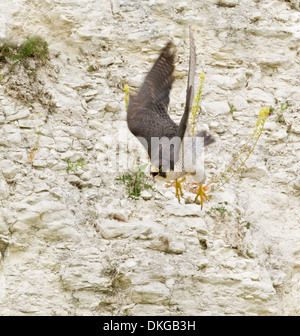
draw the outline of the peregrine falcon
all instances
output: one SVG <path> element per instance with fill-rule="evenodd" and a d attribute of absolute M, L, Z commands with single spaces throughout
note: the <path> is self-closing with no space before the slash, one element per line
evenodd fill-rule
<path fill-rule="evenodd" d="M 196 56 L 194 40 L 190 30 L 190 51 L 188 81 L 187 85 L 185 110 L 178 126 L 168 115 L 169 96 L 174 78 L 173 74 L 174 70 L 175 52 L 175 48 L 172 42 L 168 42 L 161 52 L 160 55 L 147 75 L 137 94 L 130 96 L 127 113 L 127 122 L 129 130 L 135 135 L 145 148 L 151 161 L 151 176 L 170 180 L 176 180 L 176 195 L 180 203 L 180 196 L 183 196 L 179 178 L 183 177 L 187 174 L 191 175 L 200 185 L 195 201 L 200 195 L 201 201 L 201 210 L 203 206 L 203 196 L 207 197 L 204 192 L 202 186 L 205 179 L 204 169 L 199 173 L 192 163 L 194 156 L 199 154 L 199 150 L 195 150 L 195 140 L 199 138 L 203 139 L 202 145 L 206 146 L 214 142 L 214 138 L 205 131 L 201 131 L 195 136 L 189 137 L 187 130 L 189 114 L 193 100 L 194 90 L 194 80 L 196 61 Z M 189 138 L 193 141 L 185 141 Z"/>

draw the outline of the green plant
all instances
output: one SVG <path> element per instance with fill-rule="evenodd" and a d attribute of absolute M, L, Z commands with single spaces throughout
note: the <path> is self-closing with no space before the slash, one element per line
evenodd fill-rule
<path fill-rule="evenodd" d="M 232 114 L 238 110 L 234 107 L 235 106 L 229 103 L 229 107 L 230 107 L 229 113 Z"/>
<path fill-rule="evenodd" d="M 0 43 L 0 62 L 6 62 L 10 60 L 17 52 L 18 46 L 17 44 L 6 40 L 2 40 Z"/>
<path fill-rule="evenodd" d="M 8 74 L 14 69 L 16 65 L 20 65 L 26 70 L 27 74 L 35 79 L 37 78 L 37 73 L 38 69 L 48 58 L 48 45 L 45 40 L 38 36 L 34 36 L 26 39 L 22 44 L 18 44 L 5 40 L 0 43 L 0 62 L 9 63 Z M 29 62 L 30 58 L 33 61 Z"/>
<path fill-rule="evenodd" d="M 218 211 L 220 216 L 223 218 L 224 218 L 226 213 L 227 213 L 227 209 L 223 206 L 219 206 L 221 207 L 211 207 L 209 211 L 211 215 L 212 211 L 213 212 Z M 216 217 L 212 215 L 210 216 L 213 218 L 214 218 Z"/>
<path fill-rule="evenodd" d="M 275 121 L 283 125 L 287 125 L 286 121 L 282 113 L 278 113 L 275 119 Z"/>
<path fill-rule="evenodd" d="M 284 111 L 288 109 L 289 105 L 288 103 L 281 103 L 280 108 L 281 109 L 272 109 L 277 112 L 277 114 L 275 118 L 275 121 L 281 124 L 286 126 L 287 124 L 287 123 L 283 114 Z"/>
<path fill-rule="evenodd" d="M 219 176 L 215 177 L 210 183 L 212 182 L 211 191 L 219 189 L 225 185 L 245 164 L 249 157 L 253 151 L 262 133 L 264 126 L 266 120 L 269 114 L 269 107 L 262 107 L 259 113 L 259 117 L 256 123 L 255 128 L 249 139 L 238 154 L 234 155 L 234 159 Z M 198 92 L 194 98 L 192 111 L 191 116 L 191 134 L 194 135 L 196 120 L 197 111 L 199 110 L 199 104 L 201 97 L 205 77 L 205 73 L 201 73 L 200 78 L 200 84 Z M 237 109 L 231 104 L 229 104 L 230 108 L 229 113 L 233 114 Z M 286 108 L 283 105 L 281 108 L 282 109 Z"/>
<path fill-rule="evenodd" d="M 77 161 L 73 162 L 68 158 L 67 160 L 67 164 L 68 164 L 67 168 L 66 168 L 68 172 L 70 172 L 77 173 L 80 167 L 83 170 L 86 164 L 86 163 L 82 157 L 80 157 Z"/>
<path fill-rule="evenodd" d="M 200 103 L 203 87 L 205 78 L 205 74 L 203 71 L 200 75 L 200 83 L 198 91 L 194 98 L 193 103 L 193 105 L 191 113 L 191 133 L 193 136 L 195 132 L 196 120 L 197 113 L 200 107 Z"/>
<path fill-rule="evenodd" d="M 236 218 L 239 224 L 239 225 L 243 226 L 242 225 L 248 230 L 250 229 L 251 225 L 251 223 L 250 222 L 243 219 L 241 218 L 243 217 L 239 216 Z"/>
<path fill-rule="evenodd" d="M 287 127 L 287 129 L 286 130 L 288 134 L 291 130 L 292 124 L 292 122 L 288 122 L 285 115 L 287 114 L 285 113 L 291 111 L 291 105 L 287 102 L 280 104 L 280 107 L 270 107 L 270 114 L 274 114 L 275 116 L 275 122 Z"/>
<path fill-rule="evenodd" d="M 48 44 L 42 37 L 38 36 L 33 36 L 27 38 L 22 44 L 18 45 L 17 43 L 6 40 L 0 41 L 0 61 L 3 62 L 14 62 L 14 63 L 26 60 L 30 58 L 33 58 L 37 60 L 44 60 L 48 59 Z"/>
<path fill-rule="evenodd" d="M 263 131 L 264 125 L 267 118 L 269 114 L 269 107 L 262 107 L 260 110 L 258 119 L 255 126 L 254 130 L 246 143 L 242 148 L 238 154 L 234 155 L 234 159 L 232 161 L 221 174 L 221 176 L 214 178 L 212 182 L 211 191 L 217 190 L 224 186 L 232 177 L 236 175 L 239 170 L 243 167 L 253 151 Z"/>
<path fill-rule="evenodd" d="M 254 258 L 255 257 L 253 253 L 251 253 L 247 248 L 246 253 L 246 255 L 250 258 Z"/>
<path fill-rule="evenodd" d="M 34 36 L 27 38 L 17 49 L 17 53 L 10 58 L 14 61 L 21 61 L 29 58 L 33 58 L 37 59 L 44 60 L 48 59 L 48 44 L 44 39 L 39 36 Z"/>
<path fill-rule="evenodd" d="M 6 39 L 0 39 L 0 65 L 2 78 L 1 79 L 1 84 L 5 85 L 6 92 L 14 99 L 20 100 L 28 106 L 32 106 L 34 111 L 36 103 L 43 105 L 50 115 L 56 106 L 51 94 L 42 81 L 38 80 L 39 69 L 43 67 L 45 71 L 44 75 L 50 75 L 51 65 L 47 61 L 49 57 L 48 46 L 47 42 L 38 36 L 33 36 L 20 43 L 12 42 Z M 30 154 L 29 161 L 32 162 L 37 148 L 36 146 Z M 48 114 L 46 117 L 46 122 L 47 120 Z"/>
<path fill-rule="evenodd" d="M 146 189 L 150 189 L 154 191 L 157 191 L 148 183 L 150 179 L 144 172 L 144 171 L 148 165 L 148 163 L 147 163 L 137 168 L 139 169 L 132 171 L 122 175 L 122 177 L 118 178 L 115 180 L 120 181 L 124 183 L 126 187 L 128 195 L 129 198 L 133 199 L 138 200 L 140 196 L 142 191 Z"/>

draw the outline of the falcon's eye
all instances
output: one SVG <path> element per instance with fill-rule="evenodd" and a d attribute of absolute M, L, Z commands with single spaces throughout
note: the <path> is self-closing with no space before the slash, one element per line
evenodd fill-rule
<path fill-rule="evenodd" d="M 159 165 L 159 172 L 162 172 L 162 167 L 163 169 L 162 165 Z"/>

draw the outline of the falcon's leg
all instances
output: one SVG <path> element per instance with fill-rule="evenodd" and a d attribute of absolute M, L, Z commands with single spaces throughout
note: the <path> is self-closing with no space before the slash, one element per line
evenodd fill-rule
<path fill-rule="evenodd" d="M 205 193 L 203 189 L 202 184 L 200 184 L 198 192 L 195 199 L 196 202 L 198 198 L 200 195 L 201 205 L 201 211 L 203 207 L 203 204 L 204 196 L 208 201 L 209 199 Z"/>
<path fill-rule="evenodd" d="M 182 183 L 184 179 L 183 179 L 180 181 L 176 179 L 176 185 L 175 183 L 176 192 L 176 196 L 180 204 L 180 196 L 181 196 L 182 198 L 183 194 L 181 186 L 181 182 Z M 179 194 L 180 191 L 180 195 Z"/>

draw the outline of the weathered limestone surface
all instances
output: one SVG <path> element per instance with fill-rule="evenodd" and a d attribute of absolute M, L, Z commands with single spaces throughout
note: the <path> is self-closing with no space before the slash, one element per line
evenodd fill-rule
<path fill-rule="evenodd" d="M 293 1 L 256 1 L 128 0 L 94 1 L 2 0 L 0 4 L 0 37 L 20 42 L 30 35 L 39 34 L 49 43 L 51 54 L 46 66 L 37 70 L 37 79 L 29 78 L 21 69 L 6 76 L 7 65 L 0 64 L 0 156 L 0 315 L 278 315 L 300 315 L 300 204 L 299 200 L 300 144 L 300 80 L 300 14 Z M 160 192 L 144 191 L 139 201 L 129 200 L 123 185 L 114 179 L 124 174 L 138 156 L 146 163 L 147 157 L 131 134 L 127 134 L 123 87 L 126 82 L 133 89 L 138 87 L 162 46 L 171 38 L 177 46 L 176 79 L 171 93 L 170 114 L 178 122 L 184 108 L 188 61 L 188 24 L 193 28 L 198 54 L 197 78 L 203 70 L 206 75 L 201 106 L 200 126 L 210 130 L 218 141 L 207 150 L 205 157 L 208 179 L 220 172 L 247 140 L 255 124 L 260 106 L 272 105 L 275 109 L 255 150 L 243 171 L 212 198 L 201 212 L 199 204 L 191 203 L 193 194 L 187 191 L 185 201 L 178 205 L 173 189 L 160 184 L 156 186 Z M 82 157 L 86 164 L 76 172 L 68 171 L 68 160 L 73 163 Z M 277 120 L 280 112 L 292 129 Z M 127 156 L 126 139 L 130 144 Z M 117 141 L 120 147 L 117 159 Z"/>

